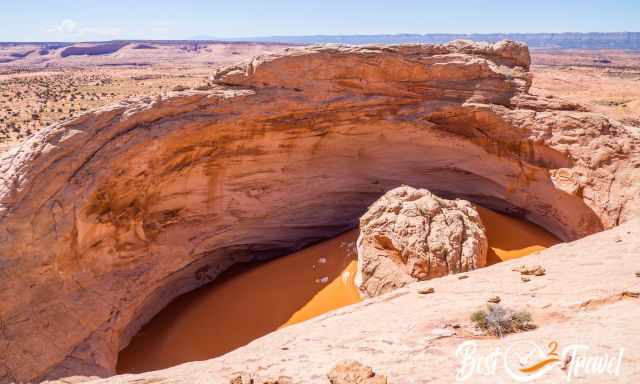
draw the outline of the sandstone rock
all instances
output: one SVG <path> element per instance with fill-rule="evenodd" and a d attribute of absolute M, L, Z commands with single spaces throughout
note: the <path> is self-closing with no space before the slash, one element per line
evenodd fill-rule
<path fill-rule="evenodd" d="M 537 223 L 564 240 L 573 240 L 628 221 L 640 212 L 640 132 L 600 114 L 584 112 L 529 94 L 528 49 L 516 43 L 486 44 L 459 42 L 441 45 L 306 47 L 262 58 L 215 73 L 215 89 L 127 100 L 48 127 L 0 156 L 0 318 L 3 322 L 0 349 L 0 382 L 25 382 L 76 375 L 112 376 L 118 355 L 138 329 L 174 297 L 214 279 L 224 269 L 237 262 L 275 257 L 354 227 L 358 216 L 386 191 L 404 183 L 424 187 L 441 196 L 463 198 Z"/>
<path fill-rule="evenodd" d="M 429 340 L 433 340 L 446 337 L 451 337 L 456 335 L 456 333 L 453 329 L 447 328 L 436 328 L 431 330 L 430 334 L 432 335 L 428 337 Z"/>
<path fill-rule="evenodd" d="M 234 374 L 228 384 L 292 384 L 291 378 L 287 377 L 281 376 L 275 379 L 261 379 L 256 377 L 255 376 L 245 372 Z"/>
<path fill-rule="evenodd" d="M 254 381 L 252 377 L 247 373 L 240 373 L 236 375 L 229 381 L 229 384 L 254 384 Z"/>
<path fill-rule="evenodd" d="M 40 384 L 77 384 L 84 383 L 101 379 L 96 376 L 91 377 L 81 376 L 70 376 L 66 377 L 62 380 L 45 381 Z M 138 383 L 143 384 L 149 380 L 142 380 Z"/>
<path fill-rule="evenodd" d="M 488 243 L 479 214 L 469 202 L 462 200 L 448 200 L 439 198 L 427 190 L 403 186 L 389 191 L 376 201 L 360 219 L 360 235 L 357 242 L 358 258 L 358 268 L 356 283 L 363 294 L 370 297 L 379 295 L 413 282 L 479 268 L 485 266 Z"/>
<path fill-rule="evenodd" d="M 546 274 L 546 269 L 539 265 L 532 266 L 522 265 L 515 268 L 514 267 L 513 271 L 518 272 L 522 275 L 527 275 L 542 276 Z"/>
<path fill-rule="evenodd" d="M 584 356 L 616 356 L 622 347 L 624 352 L 619 375 L 581 375 L 578 382 L 592 384 L 612 383 L 623 384 L 640 382 L 640 372 L 636 368 L 640 355 L 638 340 L 640 308 L 637 299 L 625 298 L 619 293 L 637 284 L 637 279 L 628 267 L 637 263 L 640 246 L 640 220 L 634 220 L 619 227 L 527 256 L 524 261 L 531 265 L 544 265 L 549 272 L 549 278 L 560 276 L 550 284 L 510 284 L 507 279 L 524 260 L 511 260 L 469 272 L 469 282 L 462 283 L 453 276 L 432 279 L 428 283 L 438 292 L 427 299 L 414 293 L 421 283 L 347 307 L 312 320 L 278 330 L 222 357 L 205 361 L 188 363 L 160 371 L 92 380 L 86 384 L 195 384 L 228 383 L 231 372 L 247 371 L 258 372 L 266 377 L 291 376 L 295 384 L 328 384 L 327 373 L 336 363 L 348 358 L 365 363 L 386 376 L 391 383 L 455 383 L 462 360 L 456 353 L 464 341 L 475 343 L 477 356 L 486 356 L 516 344 L 536 342 L 545 354 L 548 340 L 558 340 L 560 349 L 576 344 L 589 346 Z M 474 337 L 474 333 L 467 326 L 470 313 L 492 293 L 531 313 L 538 328 L 526 332 L 507 335 L 503 338 Z M 506 372 L 501 358 L 494 374 L 475 374 L 465 381 L 476 384 L 512 383 L 515 379 Z M 567 372 L 553 368 L 535 382 L 563 383 L 567 381 Z M 432 330 L 461 322 L 465 323 L 455 337 L 440 337 Z M 602 250 L 615 257 L 604 257 L 593 249 Z M 621 244 L 614 241 L 623 235 L 629 241 Z M 591 301 L 586 311 L 577 303 Z M 516 359 L 514 369 L 521 367 Z"/>
<path fill-rule="evenodd" d="M 262 384 L 291 384 L 294 382 L 288 377 L 282 377 L 282 376 L 275 379 L 269 379 L 265 380 Z"/>
<path fill-rule="evenodd" d="M 383 375 L 375 374 L 371 368 L 356 361 L 348 360 L 337 363 L 327 376 L 331 384 L 386 384 L 388 379 Z"/>

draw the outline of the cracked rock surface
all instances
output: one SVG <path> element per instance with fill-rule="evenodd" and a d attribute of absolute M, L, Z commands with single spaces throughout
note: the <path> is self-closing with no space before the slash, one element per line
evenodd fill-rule
<path fill-rule="evenodd" d="M 449 274 L 464 272 L 485 266 L 488 243 L 479 214 L 470 202 L 462 200 L 448 200 L 440 198 L 425 189 L 402 186 L 389 191 L 374 203 L 360 219 L 360 234 L 357 242 L 358 256 L 358 272 L 356 278 L 356 283 L 363 294 L 369 297 L 377 296 L 415 281 L 420 281 Z"/>

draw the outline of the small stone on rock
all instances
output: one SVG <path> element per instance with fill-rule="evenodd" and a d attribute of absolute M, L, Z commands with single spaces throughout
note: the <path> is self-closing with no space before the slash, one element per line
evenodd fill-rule
<path fill-rule="evenodd" d="M 246 373 L 238 373 L 230 380 L 230 384 L 254 384 L 254 382 L 250 375 Z"/>
<path fill-rule="evenodd" d="M 263 383 L 261 384 L 290 384 L 292 383 L 292 379 L 289 377 L 283 376 L 281 376 L 274 380 L 269 380 L 263 381 Z"/>
<path fill-rule="evenodd" d="M 430 294 L 435 292 L 434 288 L 430 287 L 428 288 L 422 289 L 417 292 L 420 294 Z"/>
<path fill-rule="evenodd" d="M 436 329 L 432 329 L 431 334 L 439 338 L 446 337 L 450 337 L 455 335 L 456 334 L 454 330 L 446 328 L 434 328 Z"/>
<path fill-rule="evenodd" d="M 513 271 L 519 272 L 520 274 L 525 275 L 529 275 L 542 276 L 546 274 L 546 269 L 541 266 L 538 265 L 532 266 L 523 265 L 513 269 Z"/>
<path fill-rule="evenodd" d="M 493 303 L 497 304 L 501 302 L 501 298 L 499 296 L 495 296 L 493 297 L 492 297 L 487 300 L 489 303 Z"/>
<path fill-rule="evenodd" d="M 327 376 L 331 384 L 388 384 L 385 375 L 375 374 L 371 368 L 356 361 L 348 360 L 340 362 L 329 372 Z"/>

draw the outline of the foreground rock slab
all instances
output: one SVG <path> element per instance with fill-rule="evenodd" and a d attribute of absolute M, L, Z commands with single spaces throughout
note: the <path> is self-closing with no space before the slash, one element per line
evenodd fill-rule
<path fill-rule="evenodd" d="M 529 50 L 522 44 L 507 41 L 491 45 L 458 41 L 451 44 L 353 47 L 338 46 L 295 49 L 279 55 L 265 56 L 217 72 L 212 76 L 219 85 L 210 90 L 177 93 L 164 97 L 127 100 L 49 127 L 0 157 L 0 320 L 0 382 L 31 381 L 77 375 L 104 376 L 114 375 L 118 353 L 146 322 L 177 295 L 209 282 L 235 262 L 276 257 L 356 226 L 357 219 L 383 192 L 402 184 L 424 187 L 442 197 L 460 197 L 535 222 L 564 240 L 573 240 L 631 220 L 640 210 L 640 134 L 637 129 L 559 101 L 530 95 Z M 349 329 L 357 329 L 362 320 L 355 315 Z"/>
<path fill-rule="evenodd" d="M 558 354 L 571 345 L 585 345 L 573 360 L 580 361 L 591 357 L 617 359 L 623 349 L 619 372 L 590 374 L 577 365 L 564 367 L 565 356 L 536 382 L 563 383 L 572 374 L 571 382 L 628 384 L 640 381 L 640 370 L 637 363 L 640 358 L 640 299 L 623 296 L 625 292 L 640 284 L 634 272 L 640 264 L 640 219 L 571 243 L 558 245 L 536 254 L 469 272 L 465 281 L 450 276 L 414 283 L 389 293 L 274 332 L 222 357 L 208 361 L 188 363 L 165 370 L 135 375 L 124 375 L 98 380 L 86 380 L 92 384 L 178 383 L 192 384 L 225 383 L 240 369 L 270 377 L 285 376 L 300 384 L 328 384 L 327 373 L 346 358 L 357 361 L 386 376 L 389 383 L 398 384 L 455 383 L 458 375 L 469 383 L 516 382 L 504 368 L 501 354 L 495 371 L 473 371 L 457 353 L 462 344 L 476 349 L 474 356 L 480 359 L 499 349 L 527 347 L 520 352 L 532 352 L 531 343 L 535 343 L 546 357 L 548 343 L 558 341 Z M 486 307 L 486 298 L 493 295 L 501 296 L 503 306 L 530 312 L 538 328 L 532 331 L 512 334 L 500 339 L 479 334 L 468 318 L 472 312 Z M 511 270 L 523 263 L 530 265 L 543 265 L 548 273 L 523 284 L 519 275 Z M 427 286 L 435 287 L 434 294 L 422 295 L 417 292 Z M 521 365 L 510 366 L 517 372 Z"/>
<path fill-rule="evenodd" d="M 363 294 L 369 297 L 377 296 L 403 286 L 411 282 L 472 270 L 485 266 L 488 243 L 480 217 L 471 203 L 463 200 L 448 200 L 437 197 L 427 190 L 403 186 L 389 191 L 374 203 L 360 219 L 360 234 L 357 242 L 358 258 L 358 272 L 356 278 L 356 283 Z"/>

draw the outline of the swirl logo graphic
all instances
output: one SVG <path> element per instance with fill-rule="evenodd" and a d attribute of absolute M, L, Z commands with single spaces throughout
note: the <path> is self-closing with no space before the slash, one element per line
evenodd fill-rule
<path fill-rule="evenodd" d="M 555 340 L 548 344 L 548 350 L 546 351 L 533 341 L 520 341 L 512 344 L 505 350 L 504 359 L 504 368 L 506 373 L 516 381 L 525 383 L 542 377 L 561 361 L 557 352 L 558 344 Z"/>

